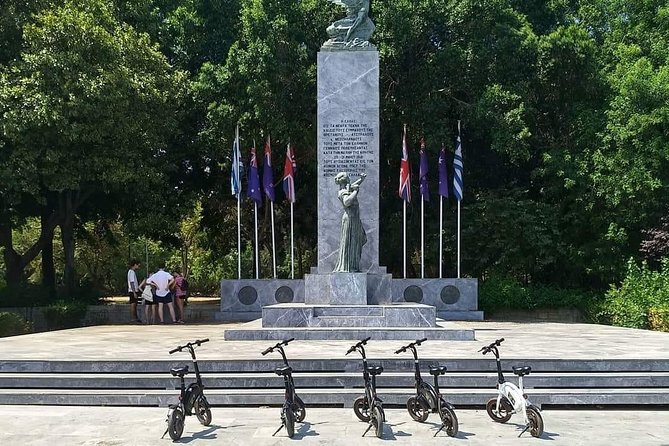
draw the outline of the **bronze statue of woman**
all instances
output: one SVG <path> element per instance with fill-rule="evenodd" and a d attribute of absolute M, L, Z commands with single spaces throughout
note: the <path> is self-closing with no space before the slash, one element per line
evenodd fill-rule
<path fill-rule="evenodd" d="M 360 262 L 363 246 L 367 241 L 366 234 L 360 218 L 359 205 L 357 197 L 360 185 L 367 176 L 363 173 L 359 179 L 352 183 L 347 173 L 341 172 L 335 176 L 335 183 L 339 185 L 338 198 L 342 204 L 344 209 L 341 224 L 341 240 L 340 240 L 338 261 L 333 272 L 360 272 Z"/>

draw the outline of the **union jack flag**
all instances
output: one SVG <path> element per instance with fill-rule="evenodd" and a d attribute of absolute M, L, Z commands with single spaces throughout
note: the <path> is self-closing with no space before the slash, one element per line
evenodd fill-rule
<path fill-rule="evenodd" d="M 284 193 L 287 200 L 292 203 L 295 203 L 296 199 L 296 194 L 294 180 L 295 173 L 296 169 L 296 165 L 294 153 L 290 142 L 287 147 L 285 162 L 284 167 L 284 173 L 282 181 Z"/>
<path fill-rule="evenodd" d="M 406 132 L 406 124 L 404 128 L 402 146 L 402 156 L 400 169 L 399 190 L 399 196 L 407 202 L 411 201 L 410 167 L 408 150 Z"/>

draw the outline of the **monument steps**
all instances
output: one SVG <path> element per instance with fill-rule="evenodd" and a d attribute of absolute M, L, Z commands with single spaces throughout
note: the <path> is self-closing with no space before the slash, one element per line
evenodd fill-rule
<path fill-rule="evenodd" d="M 186 361 L 27 361 L 14 360 L 0 362 L 0 404 L 107 405 L 134 406 L 163 406 L 174 401 L 179 381 L 167 372 L 170 368 L 189 363 Z M 537 405 L 669 405 L 669 359 L 506 359 L 504 369 L 508 380 L 516 381 L 510 370 L 513 365 L 528 364 L 534 370 L 525 380 L 528 393 Z M 204 360 L 199 361 L 209 400 L 215 405 L 279 405 L 284 393 L 282 380 L 272 372 L 281 362 L 263 358 Z M 307 404 L 349 406 L 362 391 L 361 363 L 356 359 L 298 359 L 290 361 L 299 393 Z M 432 379 L 425 371 L 430 364 L 445 364 L 449 371 L 439 381 L 449 401 L 460 406 L 481 406 L 493 395 L 496 382 L 494 363 L 486 358 L 476 359 L 431 358 L 420 361 L 427 382 Z M 383 365 L 385 371 L 378 379 L 379 394 L 387 404 L 404 405 L 413 388 L 413 360 L 389 358 L 370 358 L 370 363 Z"/>

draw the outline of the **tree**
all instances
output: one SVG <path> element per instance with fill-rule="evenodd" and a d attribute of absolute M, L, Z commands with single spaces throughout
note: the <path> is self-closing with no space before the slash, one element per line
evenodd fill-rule
<path fill-rule="evenodd" d="M 52 196 L 54 205 L 40 238 L 48 239 L 56 224 L 60 226 L 65 258 L 65 284 L 70 291 L 74 286 L 74 226 L 80 209 L 94 194 L 132 193 L 134 184 L 142 182 L 164 187 L 165 172 L 171 169 L 167 150 L 177 122 L 177 111 L 185 80 L 184 73 L 173 70 L 146 34 L 141 34 L 117 19 L 117 9 L 110 0 L 67 0 L 63 5 L 42 11 L 24 29 L 25 42 L 21 57 L 4 70 L 0 79 L 0 111 L 3 117 L 3 139 L 9 149 L 7 169 L 15 174 L 6 189 L 28 193 L 31 198 L 43 204 Z M 3 246 L 12 255 L 11 240 L 4 229 Z M 7 267 L 7 282 L 16 282 L 18 272 Z M 4 212 L 2 228 L 11 228 L 10 216 Z"/>

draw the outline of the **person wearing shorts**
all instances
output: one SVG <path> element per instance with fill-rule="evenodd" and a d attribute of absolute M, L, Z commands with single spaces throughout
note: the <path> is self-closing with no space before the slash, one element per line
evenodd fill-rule
<path fill-rule="evenodd" d="M 148 276 L 140 283 L 140 287 L 143 295 L 147 286 L 153 295 L 153 300 L 149 300 L 145 298 L 142 298 L 142 302 L 144 306 L 145 310 L 145 320 L 147 325 L 154 324 L 156 323 L 157 302 L 155 300 L 155 292 L 152 288 L 152 286 L 148 284 Z"/>
<path fill-rule="evenodd" d="M 127 273 L 127 280 L 129 300 L 131 311 L 131 322 L 142 323 L 138 316 L 137 310 L 137 306 L 140 298 L 139 283 L 137 279 L 136 272 L 140 266 L 140 261 L 134 259 L 129 262 L 129 269 Z"/>
<path fill-rule="evenodd" d="M 158 305 L 158 316 L 160 320 L 160 323 L 164 323 L 164 318 L 163 311 L 164 305 L 167 305 L 172 319 L 172 323 L 177 323 L 175 313 L 174 306 L 172 302 L 172 295 L 170 290 L 174 285 L 174 280 L 173 276 L 164 270 L 165 266 L 163 261 L 159 266 L 159 270 L 149 278 L 148 283 L 155 288 L 155 301 Z"/>
<path fill-rule="evenodd" d="M 174 293 L 176 301 L 176 304 L 178 315 L 177 323 L 185 323 L 185 301 L 187 296 L 187 292 L 184 285 L 184 277 L 178 269 L 174 273 L 174 278 L 175 284 Z"/>

